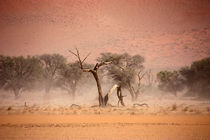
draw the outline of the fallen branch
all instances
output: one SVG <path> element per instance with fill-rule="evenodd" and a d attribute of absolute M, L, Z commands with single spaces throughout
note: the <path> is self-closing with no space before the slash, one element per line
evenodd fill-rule
<path fill-rule="evenodd" d="M 136 103 L 132 105 L 135 107 L 136 106 L 144 106 L 149 107 L 148 104 L 144 103 L 140 104 Z"/>
<path fill-rule="evenodd" d="M 74 107 L 80 108 L 82 107 L 76 104 L 73 104 L 69 107 L 73 108 Z"/>

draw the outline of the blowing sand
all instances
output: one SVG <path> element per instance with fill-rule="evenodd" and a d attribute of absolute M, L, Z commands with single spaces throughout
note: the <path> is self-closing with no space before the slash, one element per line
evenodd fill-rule
<path fill-rule="evenodd" d="M 96 106 L 98 102 L 82 103 L 78 102 L 71 102 L 66 98 L 57 98 L 60 96 L 56 96 L 56 101 L 51 102 L 48 104 L 41 104 L 38 99 L 32 100 L 27 99 L 27 103 L 22 99 L 14 102 L 10 99 L 2 99 L 0 103 L 0 140 L 210 140 L 210 101 L 180 100 L 172 100 L 166 99 L 162 100 L 152 97 L 143 98 L 143 96 L 140 101 L 136 102 L 139 106 L 126 100 L 126 107 L 118 107 L 115 99 L 109 106 L 102 108 Z"/>

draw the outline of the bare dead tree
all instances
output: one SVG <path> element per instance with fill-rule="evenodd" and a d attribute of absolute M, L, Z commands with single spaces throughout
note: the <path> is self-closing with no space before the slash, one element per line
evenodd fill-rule
<path fill-rule="evenodd" d="M 76 47 L 76 53 L 73 52 L 69 50 L 69 52 L 73 54 L 75 56 L 76 56 L 79 62 L 81 70 L 84 72 L 88 72 L 92 73 L 95 79 L 97 86 L 99 96 L 98 98 L 99 102 L 99 106 L 105 106 L 105 102 L 104 99 L 101 85 L 98 74 L 98 69 L 102 66 L 107 65 L 113 63 L 111 62 L 106 62 L 96 63 L 96 64 L 93 69 L 85 68 L 83 66 L 84 61 L 85 61 L 90 54 L 90 53 L 82 60 L 80 56 L 79 50 Z"/>
<path fill-rule="evenodd" d="M 146 73 L 146 72 L 143 71 L 143 69 L 140 69 L 137 75 L 138 79 L 137 87 L 135 90 L 134 86 L 131 86 L 132 93 L 134 94 L 136 100 L 140 94 L 141 86 L 141 82 Z"/>
<path fill-rule="evenodd" d="M 147 86 L 150 87 L 152 87 L 155 82 L 155 78 L 151 70 L 151 69 L 147 71 L 145 77 L 147 78 L 145 78 Z"/>

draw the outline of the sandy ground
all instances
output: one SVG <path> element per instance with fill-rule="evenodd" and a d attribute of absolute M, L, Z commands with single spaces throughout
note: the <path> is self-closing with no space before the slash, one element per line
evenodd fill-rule
<path fill-rule="evenodd" d="M 67 140 L 142 140 L 184 140 L 210 140 L 210 117 L 208 108 L 189 108 L 172 105 L 171 107 L 159 108 L 159 110 L 155 109 L 150 109 L 146 106 L 114 107 L 108 107 L 104 108 L 83 106 L 61 107 L 56 108 L 54 107 L 26 107 L 22 106 L 16 107 L 2 107 L 0 110 L 0 140 Z M 158 110 L 155 113 L 154 110 Z"/>
<path fill-rule="evenodd" d="M 102 108 L 95 106 L 99 103 L 80 104 L 82 103 L 72 102 L 68 101 L 68 98 L 54 98 L 57 100 L 49 103 L 51 104 L 43 104 L 34 101 L 39 101 L 38 99 L 32 100 L 27 99 L 27 103 L 22 99 L 14 102 L 12 99 L 2 99 L 0 103 L 0 140 L 210 140 L 210 101 L 180 100 L 172 100 L 166 99 L 162 100 L 154 98 L 147 99 L 142 97 L 141 101 L 135 102 L 138 104 L 130 103 L 126 100 L 126 107 L 118 107 L 116 104 L 116 100 L 113 101 L 112 105 Z"/>
<path fill-rule="evenodd" d="M 134 115 L 8 115 L 1 115 L 0 118 L 1 121 L 0 126 L 0 140 L 15 139 L 32 139 L 36 140 L 45 139 L 49 140 L 53 139 L 76 140 L 103 140 L 107 139 L 114 140 L 135 140 L 139 139 L 148 140 L 158 139 L 171 140 L 175 139 L 184 140 L 206 140 L 210 139 L 210 116 L 200 115 L 187 116 L 179 115 L 156 116 Z"/>

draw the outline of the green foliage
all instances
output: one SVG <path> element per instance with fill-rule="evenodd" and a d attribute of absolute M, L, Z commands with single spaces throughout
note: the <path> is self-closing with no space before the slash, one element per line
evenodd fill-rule
<path fill-rule="evenodd" d="M 188 90 L 186 95 L 192 96 L 196 96 L 200 98 L 206 98 L 204 99 L 210 98 L 210 57 L 206 58 L 193 62 L 190 67 L 183 67 L 178 71 L 180 72 L 173 72 L 163 71 L 158 73 L 157 76 L 159 81 L 159 85 L 160 89 L 171 92 L 175 91 L 175 92 L 183 89 L 183 86 L 185 86 L 189 89 Z"/>
<path fill-rule="evenodd" d="M 25 58 L 22 56 L 17 57 L 1 56 L 0 59 L 0 79 L 1 87 L 2 87 L 7 90 L 13 90 L 16 97 L 18 97 L 21 90 L 24 90 L 30 88 L 33 84 L 34 82 L 40 78 L 40 73 L 42 73 L 42 68 L 40 64 L 40 62 L 37 58 L 29 56 Z"/>
<path fill-rule="evenodd" d="M 76 90 L 76 85 L 77 87 L 78 82 L 81 78 L 83 73 L 78 62 L 74 62 L 74 63 L 67 64 L 62 67 L 59 72 L 59 77 L 57 81 L 57 86 L 58 86 L 65 90 L 70 94 L 74 95 Z"/>
<path fill-rule="evenodd" d="M 191 66 L 191 70 L 195 72 L 195 78 L 198 80 L 203 80 L 210 81 L 210 57 L 206 58 L 205 58 L 199 61 L 197 61 L 193 62 Z"/>
<path fill-rule="evenodd" d="M 62 66 L 62 67 L 59 71 L 58 78 L 56 84 L 57 86 L 66 91 L 71 95 L 72 95 L 74 99 L 75 96 L 75 93 L 78 85 L 81 79 L 83 78 L 83 79 L 87 78 L 87 73 L 83 73 L 80 67 L 80 66 L 79 62 L 75 61 L 77 62 L 70 63 Z M 88 64 L 83 64 L 84 67 L 87 68 L 93 67 L 92 65 Z"/>
<path fill-rule="evenodd" d="M 109 73 L 108 73 L 112 78 L 113 80 L 124 88 L 126 88 L 130 85 L 135 82 L 135 75 L 136 77 L 135 73 L 136 74 L 135 70 L 131 68 L 127 68 L 123 70 L 122 71 L 119 67 L 115 66 L 111 66 L 113 67 L 109 69 Z"/>
<path fill-rule="evenodd" d="M 103 53 L 102 52 L 101 57 L 98 58 L 97 61 L 102 62 L 111 61 L 113 65 L 109 65 L 105 67 L 105 70 L 109 73 L 107 73 L 115 82 L 116 83 L 121 86 L 121 87 L 129 90 L 131 95 L 133 99 L 137 97 L 134 97 L 133 84 L 135 84 L 139 70 L 143 69 L 143 65 L 144 59 L 142 56 L 138 55 L 130 56 L 130 55 L 126 53 L 122 54 L 108 53 Z"/>
<path fill-rule="evenodd" d="M 111 61 L 112 63 L 113 64 L 106 67 L 105 67 L 108 71 L 108 75 L 112 77 L 114 81 L 121 85 L 122 87 L 126 87 L 135 82 L 135 76 L 137 75 L 137 71 L 138 69 L 142 69 L 143 67 L 142 63 L 144 62 L 144 58 L 139 55 L 130 56 L 130 55 L 126 53 L 122 54 L 107 53 L 103 53 L 102 52 L 101 57 L 98 58 L 97 61 L 102 62 Z"/>
<path fill-rule="evenodd" d="M 50 91 L 52 87 L 58 86 L 67 91 L 74 94 L 78 85 L 78 82 L 83 84 L 85 83 L 79 82 L 82 77 L 84 82 L 86 82 L 90 75 L 82 72 L 79 63 L 75 62 L 67 64 L 66 62 L 66 58 L 61 55 L 57 54 L 45 54 L 38 57 L 34 57 L 30 56 L 26 57 L 21 56 L 17 57 L 4 56 L 0 55 L 0 88 L 7 90 L 12 90 L 17 98 L 22 91 L 27 90 L 41 89 L 45 88 L 46 94 Z M 85 68 L 90 68 L 95 66 L 88 64 L 83 64 Z"/>
<path fill-rule="evenodd" d="M 173 93 L 176 97 L 178 91 L 179 91 L 183 90 L 184 86 L 183 85 L 183 81 L 180 76 L 178 72 L 176 71 L 171 72 L 169 71 L 162 71 L 157 74 L 157 78 L 159 82 L 159 85 L 158 85 L 161 90 L 171 92 L 169 93 Z"/>
<path fill-rule="evenodd" d="M 44 73 L 43 76 L 44 74 L 45 84 L 45 90 L 47 94 L 51 89 L 51 87 L 55 84 L 56 78 L 58 74 L 58 71 L 64 67 L 66 63 L 66 58 L 61 55 L 57 54 L 44 54 L 39 57 L 42 63 L 42 65 L 44 69 Z"/>
<path fill-rule="evenodd" d="M 180 75 L 181 74 L 184 81 L 184 84 L 189 87 L 193 86 L 193 82 L 191 81 L 195 81 L 195 71 L 194 71 L 189 67 L 182 67 L 179 71 Z"/>
<path fill-rule="evenodd" d="M 180 72 L 183 77 L 185 84 L 188 88 L 188 92 L 187 93 L 188 95 L 192 95 L 197 96 L 201 98 L 210 98 L 210 57 L 197 61 L 193 62 L 190 67 L 185 67 L 180 69 Z"/>

